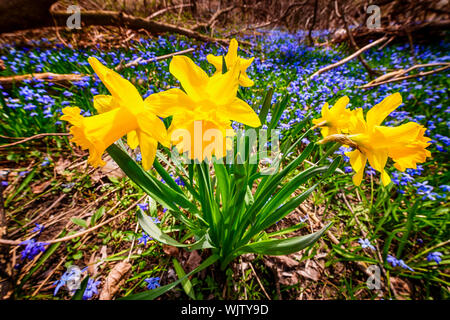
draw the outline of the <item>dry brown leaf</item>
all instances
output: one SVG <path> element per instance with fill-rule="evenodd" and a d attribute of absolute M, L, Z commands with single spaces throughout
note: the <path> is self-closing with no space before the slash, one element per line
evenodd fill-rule
<path fill-rule="evenodd" d="M 293 268 L 298 267 L 300 263 L 294 259 L 291 258 L 287 256 L 273 256 L 271 257 L 274 261 L 275 259 L 275 262 L 280 263 L 284 265 L 289 268 Z"/>
<path fill-rule="evenodd" d="M 126 275 L 131 268 L 131 263 L 124 261 L 122 261 L 115 266 L 110 272 L 107 278 L 100 294 L 99 300 L 111 300 L 117 292 L 124 281 L 123 277 Z"/>
<path fill-rule="evenodd" d="M 186 262 L 185 267 L 186 273 L 188 273 L 190 272 L 199 266 L 202 260 L 202 259 L 196 250 L 190 253 L 189 257 Z"/>
<path fill-rule="evenodd" d="M 168 245 L 163 244 L 163 251 L 168 255 L 174 257 L 178 256 L 179 252 L 179 249 L 176 247 Z"/>
<path fill-rule="evenodd" d="M 278 277 L 280 284 L 285 285 L 294 285 L 298 283 L 299 282 L 298 275 L 294 272 L 280 272 L 282 273 L 278 273 Z"/>
<path fill-rule="evenodd" d="M 399 295 L 406 298 L 409 297 L 410 297 L 412 291 L 410 286 L 409 283 L 400 278 L 394 277 L 390 277 L 390 281 L 396 290 L 398 294 Z"/>
<path fill-rule="evenodd" d="M 55 171 L 58 175 L 62 175 L 66 176 L 68 174 L 64 172 L 66 171 L 65 170 L 71 163 L 71 161 L 66 158 L 60 158 L 57 162 L 55 166 Z"/>
<path fill-rule="evenodd" d="M 322 265 L 313 260 L 309 260 L 307 264 L 306 262 L 305 268 L 306 269 L 297 271 L 299 274 L 306 278 L 310 279 L 314 281 L 318 281 L 320 277 L 321 273 L 323 269 Z"/>

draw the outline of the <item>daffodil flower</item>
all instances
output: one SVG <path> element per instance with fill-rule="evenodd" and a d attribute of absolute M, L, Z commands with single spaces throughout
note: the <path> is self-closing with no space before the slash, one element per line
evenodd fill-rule
<path fill-rule="evenodd" d="M 225 74 L 218 73 L 210 77 L 187 56 L 175 56 L 172 60 L 169 67 L 170 72 L 179 80 L 184 91 L 176 88 L 151 95 L 145 101 L 161 117 L 173 116 L 168 132 L 173 144 L 177 146 L 178 151 L 182 153 L 188 152 L 189 158 L 201 161 L 214 155 L 218 158 L 225 156 L 226 150 L 231 147 L 230 138 L 234 133 L 231 126 L 232 120 L 254 127 L 259 127 L 261 123 L 259 118 L 252 108 L 244 101 L 236 97 L 238 86 L 238 79 L 237 75 L 240 71 L 240 65 L 238 60 Z M 207 141 L 213 138 L 216 144 L 216 148 L 208 149 L 212 144 Z M 208 137 L 203 138 L 202 132 Z"/>
<path fill-rule="evenodd" d="M 230 42 L 229 48 L 227 54 L 225 55 L 225 59 L 226 67 L 229 68 L 235 65 L 239 60 L 240 68 L 240 73 L 238 74 L 239 80 L 239 84 L 244 87 L 248 87 L 253 86 L 254 82 L 250 79 L 246 73 L 247 69 L 253 61 L 254 57 L 247 59 L 242 58 L 238 57 L 237 53 L 238 49 L 238 44 L 237 40 L 233 39 Z M 206 57 L 208 62 L 212 64 L 216 69 L 215 74 L 221 74 L 223 69 L 223 56 L 215 56 L 210 54 Z"/>
<path fill-rule="evenodd" d="M 385 118 L 403 102 L 400 93 L 396 93 L 387 97 L 380 103 L 376 105 L 367 112 L 366 119 L 364 119 L 362 109 L 355 109 L 356 120 L 349 129 L 350 135 L 341 135 L 337 134 L 331 135 L 322 140 L 322 142 L 331 141 L 339 141 L 356 149 L 346 153 L 350 160 L 350 164 L 356 173 L 353 177 L 353 181 L 355 185 L 360 185 L 367 160 L 373 168 L 381 173 L 381 179 L 384 186 L 390 183 L 391 179 L 384 169 L 389 156 L 395 162 L 394 166 L 403 172 L 406 168 L 416 169 L 416 164 L 425 161 L 427 157 L 431 156 L 431 153 L 425 149 L 429 144 L 430 138 L 424 136 L 426 128 L 414 122 L 410 122 L 396 127 L 389 127 L 381 125 Z"/>
<path fill-rule="evenodd" d="M 106 148 L 122 137 L 127 134 L 127 141 L 131 148 L 135 148 L 139 145 L 141 150 L 143 167 L 147 170 L 152 166 L 156 152 L 158 141 L 167 146 L 169 142 L 164 124 L 155 114 L 150 105 L 145 104 L 137 89 L 128 81 L 115 72 L 102 65 L 96 58 L 90 57 L 88 61 L 100 79 L 112 95 L 95 95 L 94 100 L 94 107 L 100 114 L 88 117 L 80 116 L 81 109 L 77 107 L 67 107 L 62 110 L 63 114 L 62 119 L 71 123 L 70 132 L 73 136 L 72 141 L 85 149 L 89 149 L 89 155 L 88 162 L 94 166 L 102 166 L 106 163 L 101 158 Z"/>
<path fill-rule="evenodd" d="M 333 134 L 338 134 L 343 132 L 348 133 L 348 128 L 350 127 L 350 123 L 354 118 L 353 112 L 345 108 L 349 102 L 349 98 L 347 96 L 341 97 L 330 109 L 328 103 L 324 104 L 321 110 L 321 118 L 311 120 L 315 125 L 313 129 L 320 127 L 322 136 L 326 137 Z"/>

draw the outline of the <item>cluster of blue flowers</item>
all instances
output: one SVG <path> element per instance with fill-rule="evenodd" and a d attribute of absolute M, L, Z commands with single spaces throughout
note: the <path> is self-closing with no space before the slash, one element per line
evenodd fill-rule
<path fill-rule="evenodd" d="M 414 269 L 413 269 L 406 264 L 402 259 L 398 259 L 395 257 L 391 255 L 388 255 L 386 259 L 387 262 L 393 267 L 399 266 L 400 267 L 404 269 L 410 270 L 410 271 L 414 272 Z"/>

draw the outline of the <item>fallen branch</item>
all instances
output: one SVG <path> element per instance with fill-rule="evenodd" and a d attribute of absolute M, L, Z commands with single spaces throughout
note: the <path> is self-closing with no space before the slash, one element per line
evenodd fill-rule
<path fill-rule="evenodd" d="M 140 57 L 124 65 L 120 64 L 114 70 L 119 71 L 125 68 L 127 68 L 141 64 L 146 64 L 150 62 L 153 62 L 163 60 L 172 57 L 176 55 L 180 55 L 188 53 L 195 51 L 195 49 L 194 48 L 190 48 L 184 50 L 164 55 L 149 59 L 145 60 L 144 60 Z"/>
<path fill-rule="evenodd" d="M 422 77 L 437 73 L 445 70 L 450 68 L 450 63 L 432 63 L 428 64 L 421 64 L 413 66 L 405 70 L 403 69 L 398 70 L 385 74 L 362 86 L 357 87 L 365 89 L 389 83 L 401 81 L 409 79 Z M 420 72 L 416 74 L 403 76 L 413 70 L 420 68 L 439 66 L 444 65 L 444 67 L 424 72 Z"/>
<path fill-rule="evenodd" d="M 179 27 L 174 25 L 129 15 L 122 12 L 108 11 L 83 11 L 81 14 L 81 21 L 85 26 L 94 25 L 125 26 L 130 29 L 137 30 L 143 29 L 155 34 L 164 33 L 173 33 L 183 35 L 204 42 L 216 42 L 227 46 L 230 42 L 226 39 L 214 38 L 202 34 L 187 28 Z M 55 19 L 59 26 L 65 26 L 67 19 L 72 15 L 64 11 L 52 11 L 51 13 Z M 249 42 L 241 42 L 247 45 L 251 45 Z"/>
<path fill-rule="evenodd" d="M 44 73 L 35 73 L 23 75 L 19 75 L 11 76 L 0 77 L 0 83 L 3 87 L 8 88 L 13 84 L 17 82 L 20 82 L 28 80 L 41 80 L 53 82 L 64 82 L 77 81 L 84 80 L 82 79 L 88 75 L 78 74 L 59 74 L 48 72 Z"/>
<path fill-rule="evenodd" d="M 16 145 L 32 140 L 37 139 L 48 136 L 68 136 L 71 134 L 69 133 L 42 133 L 29 137 L 25 138 L 19 141 L 14 142 L 9 144 L 4 145 L 0 145 L 0 149 L 10 147 Z"/>
<path fill-rule="evenodd" d="M 358 56 L 362 53 L 366 51 L 384 41 L 387 40 L 387 37 L 383 37 L 369 44 L 355 52 L 351 55 L 333 64 L 327 66 L 315 72 L 310 78 L 311 79 L 325 72 L 340 66 L 344 64 Z"/>
<path fill-rule="evenodd" d="M 335 0 L 334 5 L 335 3 L 335 10 L 337 17 L 341 18 L 344 24 L 345 29 L 350 41 L 350 43 L 354 51 L 361 49 L 360 48 L 356 42 L 348 25 L 347 20 L 345 17 L 345 12 L 341 14 L 340 14 L 337 0 Z M 381 73 L 372 69 L 364 58 L 363 54 L 361 53 L 358 57 L 359 60 L 365 69 L 366 69 L 369 74 L 369 76 L 374 76 L 378 74 L 380 74 Z"/>

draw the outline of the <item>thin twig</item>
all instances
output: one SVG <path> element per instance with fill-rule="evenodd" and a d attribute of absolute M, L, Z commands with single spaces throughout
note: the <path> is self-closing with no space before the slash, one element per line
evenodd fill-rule
<path fill-rule="evenodd" d="M 384 41 L 388 39 L 385 36 L 369 44 L 345 58 L 333 64 L 332 64 L 320 69 L 313 74 L 310 78 L 311 79 L 325 72 L 340 66 L 350 61 L 364 52 Z"/>
<path fill-rule="evenodd" d="M 128 68 L 132 66 L 136 66 L 140 64 L 146 64 L 150 62 L 153 62 L 163 60 L 172 57 L 176 55 L 180 55 L 188 53 L 195 51 L 195 49 L 194 48 L 190 48 L 188 49 L 187 49 L 172 53 L 164 55 L 149 59 L 145 60 L 141 59 L 140 57 L 124 65 L 120 64 L 114 70 L 119 71 L 125 68 Z"/>
<path fill-rule="evenodd" d="M 145 195 L 125 210 L 120 213 L 101 223 L 95 226 L 80 232 L 76 233 L 72 235 L 47 241 L 42 241 L 47 244 L 51 244 L 61 242 L 68 241 L 81 236 L 89 233 L 111 222 L 115 219 L 124 215 L 137 206 L 137 204 L 141 202 L 147 195 Z M 14 240 L 0 239 L 0 244 L 11 245 L 18 245 L 23 242 L 20 240 Z M 113 208 L 108 211 L 110 212 L 118 206 L 120 203 L 119 201 Z"/>
<path fill-rule="evenodd" d="M 21 144 L 28 141 L 32 140 L 37 139 L 48 136 L 68 136 L 71 134 L 69 133 L 42 133 L 29 137 L 25 138 L 25 139 L 8 144 L 0 146 L 0 149 L 10 147 L 16 145 Z"/>
<path fill-rule="evenodd" d="M 249 262 L 249 264 L 255 276 L 257 281 L 261 288 L 268 300 L 271 300 L 270 296 L 269 296 L 260 280 L 256 272 L 253 267 L 251 262 Z"/>

